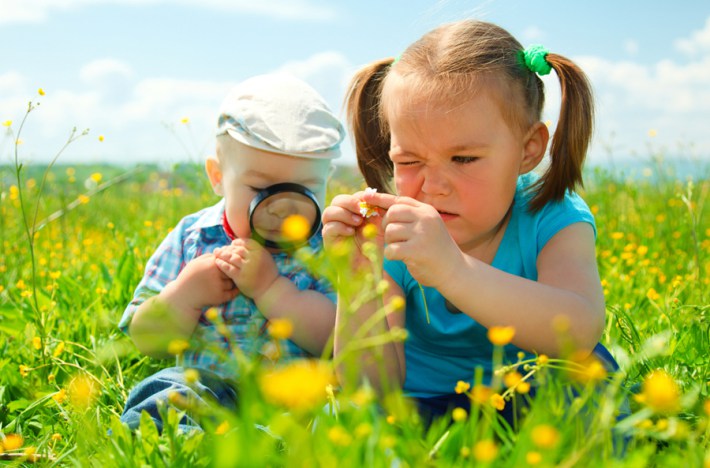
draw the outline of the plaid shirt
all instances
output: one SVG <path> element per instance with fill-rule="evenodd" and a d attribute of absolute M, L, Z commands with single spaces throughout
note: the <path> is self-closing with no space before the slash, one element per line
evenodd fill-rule
<path fill-rule="evenodd" d="M 222 224 L 224 205 L 224 199 L 215 205 L 183 218 L 167 236 L 146 264 L 145 273 L 119 323 L 119 328 L 128 335 L 128 327 L 139 305 L 157 294 L 170 282 L 176 279 L 179 273 L 189 261 L 203 254 L 213 252 L 217 247 L 229 245 L 230 241 Z M 228 332 L 219 332 L 216 325 L 205 318 L 204 309 L 193 337 L 197 343 L 207 343 L 218 346 L 219 353 L 208 351 L 204 346 L 186 351 L 181 364 L 187 367 L 205 368 L 226 375 L 233 374 L 233 362 L 230 367 L 218 356 L 223 353 L 233 355 L 235 345 L 249 357 L 259 352 L 269 357 L 274 353 L 265 332 L 267 320 L 258 310 L 250 298 L 240 295 L 233 300 L 216 307 Z M 280 274 L 288 278 L 301 290 L 314 290 L 322 293 L 335 302 L 335 295 L 329 282 L 313 277 L 302 263 L 284 253 L 277 253 L 273 256 Z M 282 359 L 309 354 L 289 340 L 281 344 L 279 352 Z M 314 236 L 309 245 L 315 252 L 322 247 L 321 236 Z"/>

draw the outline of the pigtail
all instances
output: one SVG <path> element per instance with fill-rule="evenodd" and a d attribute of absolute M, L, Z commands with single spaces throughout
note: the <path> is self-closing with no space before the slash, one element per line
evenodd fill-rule
<path fill-rule="evenodd" d="M 393 61 L 391 58 L 374 62 L 358 71 L 352 79 L 349 85 L 345 100 L 347 118 L 354 141 L 359 169 L 369 187 L 375 188 L 382 192 L 392 193 L 391 186 L 391 181 L 393 174 L 393 165 L 388 156 L 390 141 L 389 132 L 380 115 L 380 100 L 383 81 Z"/>
<path fill-rule="evenodd" d="M 558 75 L 561 91 L 561 107 L 556 130 L 552 139 L 550 150 L 551 163 L 535 187 L 535 195 L 529 204 L 531 211 L 539 211 L 547 202 L 562 200 L 567 192 L 583 186 L 582 169 L 592 135 L 594 114 L 592 90 L 587 77 L 579 67 L 567 58 L 548 52 L 545 59 Z"/>

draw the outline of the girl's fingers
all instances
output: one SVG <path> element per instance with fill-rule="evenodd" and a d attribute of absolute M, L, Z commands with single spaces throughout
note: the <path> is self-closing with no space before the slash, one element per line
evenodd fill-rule
<path fill-rule="evenodd" d="M 361 200 L 366 202 L 371 205 L 387 210 L 394 205 L 399 204 L 404 204 L 412 206 L 416 206 L 421 203 L 411 198 L 384 193 L 374 192 L 363 193 Z"/>

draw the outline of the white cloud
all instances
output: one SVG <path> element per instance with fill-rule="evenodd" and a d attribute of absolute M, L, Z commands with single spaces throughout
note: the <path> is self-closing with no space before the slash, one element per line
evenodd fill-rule
<path fill-rule="evenodd" d="M 90 136 L 73 145 L 62 157 L 63 161 L 79 160 L 85 162 L 108 161 L 126 163 L 150 161 L 200 160 L 213 151 L 214 131 L 219 104 L 235 82 L 159 78 L 136 79 L 130 66 L 114 59 L 99 59 L 86 64 L 78 71 L 81 82 L 79 90 L 55 89 L 40 98 L 41 106 L 34 112 L 23 133 L 23 152 L 30 161 L 48 161 L 66 140 L 72 127 L 76 126 L 79 131 L 90 127 Z M 292 73 L 312 85 L 337 114 L 352 67 L 342 55 L 332 52 L 323 52 L 299 61 L 287 62 L 278 71 Z M 20 114 L 23 103 L 13 96 L 28 95 L 23 88 L 23 78 L 17 73 L 0 74 L 0 109 L 14 109 Z M 16 120 L 22 116 L 12 115 L 0 115 L 1 120 Z M 97 135 L 105 135 L 105 142 L 98 144 Z M 189 118 L 189 125 L 180 124 L 182 118 Z"/>
<path fill-rule="evenodd" d="M 546 36 L 545 32 L 540 28 L 536 26 L 530 26 L 525 29 L 521 34 L 521 38 L 525 47 L 526 43 L 534 42 L 543 40 Z"/>
<path fill-rule="evenodd" d="M 79 9 L 89 6 L 108 5 L 116 5 L 137 7 L 161 4 L 181 4 L 200 9 L 211 9 L 221 11 L 241 12 L 277 18 L 296 20 L 324 21 L 333 19 L 336 15 L 336 10 L 323 2 L 315 3 L 309 0 L 164 0 L 0 0 L 0 24 L 36 22 L 42 22 L 47 20 L 53 11 Z"/>
<path fill-rule="evenodd" d="M 682 38 L 675 41 L 675 47 L 681 52 L 690 55 L 694 55 L 705 52 L 705 53 L 710 52 L 710 17 L 708 17 L 706 21 L 704 29 L 692 33 L 691 37 L 687 38 Z"/>
<path fill-rule="evenodd" d="M 627 54 L 631 55 L 633 56 L 637 54 L 639 50 L 639 46 L 637 41 L 629 39 L 624 42 L 623 47 Z"/>
<path fill-rule="evenodd" d="M 123 79 L 128 79 L 132 77 L 133 71 L 130 65 L 118 60 L 109 58 L 95 60 L 82 67 L 79 73 L 81 79 L 88 84 L 95 84 L 107 80 L 111 80 L 116 78 Z"/>

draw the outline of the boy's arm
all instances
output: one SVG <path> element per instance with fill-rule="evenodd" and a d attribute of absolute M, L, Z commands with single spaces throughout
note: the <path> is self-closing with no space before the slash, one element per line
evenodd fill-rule
<path fill-rule="evenodd" d="M 293 334 L 291 339 L 301 347 L 314 355 L 321 354 L 334 329 L 336 307 L 334 302 L 321 292 L 314 290 L 299 290 L 291 280 L 284 276 L 279 275 L 266 290 L 262 291 L 258 296 L 252 298 L 263 315 L 269 319 L 288 319 L 293 325 Z"/>
<path fill-rule="evenodd" d="M 215 250 L 217 266 L 236 283 L 241 293 L 252 299 L 259 310 L 267 319 L 288 319 L 294 327 L 291 339 L 302 348 L 315 355 L 320 355 L 332 332 L 335 322 L 335 303 L 323 293 L 315 290 L 301 290 L 289 279 L 279 274 L 278 269 L 271 254 L 254 240 L 246 240 L 236 239 L 230 246 Z"/>
<path fill-rule="evenodd" d="M 215 266 L 213 254 L 205 254 L 192 260 L 179 273 L 176 279 L 168 283 L 158 294 L 146 300 L 138 306 L 128 327 L 129 333 L 138 349 L 143 353 L 152 357 L 161 358 L 169 357 L 168 348 L 170 343 L 175 340 L 189 340 L 198 322 L 205 307 L 215 306 L 231 300 L 239 293 L 232 280 L 223 273 Z"/>

